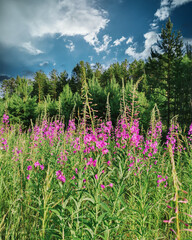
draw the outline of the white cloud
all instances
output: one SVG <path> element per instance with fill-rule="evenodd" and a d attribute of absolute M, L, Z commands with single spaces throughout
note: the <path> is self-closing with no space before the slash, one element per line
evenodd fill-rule
<path fill-rule="evenodd" d="M 174 8 L 181 5 L 191 2 L 192 2 L 192 0 L 173 0 L 171 4 L 171 7 L 175 7 Z"/>
<path fill-rule="evenodd" d="M 64 46 L 67 48 L 68 48 L 70 52 L 73 52 L 75 48 L 75 47 L 74 43 L 70 40 L 67 42 L 69 43 Z"/>
<path fill-rule="evenodd" d="M 157 42 L 158 38 L 158 34 L 156 32 L 152 31 L 150 32 L 149 32 L 145 34 L 144 35 L 145 40 L 144 45 L 145 48 L 144 49 L 142 52 L 138 52 L 136 51 L 136 47 L 133 45 L 127 48 L 125 52 L 125 54 L 126 54 L 138 60 L 139 59 L 147 59 L 145 58 L 149 57 L 151 51 L 151 47 Z"/>
<path fill-rule="evenodd" d="M 161 0 L 161 7 L 164 6 L 170 5 L 169 4 L 169 0 Z"/>
<path fill-rule="evenodd" d="M 77 35 L 84 36 L 95 36 L 95 39 L 102 28 L 103 30 L 109 21 L 106 16 L 106 12 L 100 9 L 95 8 L 94 0 L 32 0 L 21 0 L 17 1 L 13 0 L 1 0 L 0 17 L 0 43 L 10 46 L 21 46 L 27 42 L 40 38 L 50 35 L 53 36 L 57 34 L 60 36 L 73 36 Z"/>
<path fill-rule="evenodd" d="M 94 40 L 94 36 L 89 38 L 85 38 L 85 39 L 90 45 L 94 47 L 94 49 L 98 55 L 100 52 L 104 52 L 102 51 L 109 53 L 108 47 L 109 43 L 113 40 L 112 39 L 109 35 L 104 35 L 103 38 L 103 43 L 100 42 L 97 37 Z"/>
<path fill-rule="evenodd" d="M 159 18 L 160 21 L 162 21 L 169 17 L 170 8 L 166 6 L 162 7 L 155 12 L 157 13 L 153 14 L 158 18 Z"/>
<path fill-rule="evenodd" d="M 133 37 L 129 37 L 126 42 L 126 44 L 132 43 L 133 41 Z"/>
<path fill-rule="evenodd" d="M 126 40 L 126 39 L 123 35 L 120 39 L 116 39 L 113 43 L 114 43 L 114 46 L 119 46 L 122 42 Z"/>
<path fill-rule="evenodd" d="M 44 52 L 38 49 L 33 46 L 32 45 L 30 41 L 29 42 L 25 42 L 21 45 L 22 49 L 23 49 L 29 53 L 29 54 L 34 55 L 38 55 Z"/>
<path fill-rule="evenodd" d="M 47 61 L 43 61 L 45 62 L 42 62 L 38 65 L 42 67 L 42 66 L 46 66 L 50 63 Z"/>
<path fill-rule="evenodd" d="M 192 0 L 161 0 L 161 7 L 158 9 L 157 10 L 155 14 L 154 15 L 161 21 L 163 21 L 169 17 L 171 11 L 172 11 L 177 7 L 187 3 L 192 2 Z"/>

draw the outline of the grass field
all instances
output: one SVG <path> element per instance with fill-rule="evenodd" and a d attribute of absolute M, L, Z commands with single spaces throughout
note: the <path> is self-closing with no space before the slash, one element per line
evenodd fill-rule
<path fill-rule="evenodd" d="M 139 127 L 139 120 L 122 116 L 118 122 L 117 126 L 113 127 L 111 121 L 91 121 L 92 125 L 87 125 L 81 119 L 77 124 L 72 119 L 66 128 L 61 120 L 43 120 L 27 131 L 23 131 L 17 126 L 11 126 L 8 116 L 4 115 L 0 128 L 0 240 L 33 239 L 39 240 L 58 239 L 93 239 L 97 240 L 102 239 L 108 240 L 117 239 L 167 240 L 171 239 L 192 240 L 192 125 L 183 133 L 176 122 L 171 125 L 165 141 L 162 140 L 162 125 L 160 120 L 154 112 L 147 134 L 142 133 Z"/>

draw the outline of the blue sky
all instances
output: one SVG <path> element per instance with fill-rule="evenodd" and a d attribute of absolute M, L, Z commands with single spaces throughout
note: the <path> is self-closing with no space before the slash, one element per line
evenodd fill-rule
<path fill-rule="evenodd" d="M 31 77 L 34 72 L 41 69 L 47 74 L 54 68 L 60 72 L 66 70 L 70 75 L 73 68 L 79 61 L 83 60 L 93 65 L 97 62 L 101 63 L 103 68 L 107 68 L 112 63 L 126 59 L 131 62 L 135 59 L 146 59 L 150 53 L 150 48 L 156 43 L 162 28 L 170 15 L 175 31 L 180 30 L 183 36 L 183 40 L 192 44 L 192 0 L 86 0 L 0 0 L 0 75 L 14 76 L 18 75 L 22 76 Z"/>

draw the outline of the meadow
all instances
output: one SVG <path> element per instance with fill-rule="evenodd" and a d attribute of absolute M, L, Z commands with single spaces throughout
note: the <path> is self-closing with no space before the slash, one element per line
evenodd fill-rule
<path fill-rule="evenodd" d="M 110 120 L 110 108 L 105 120 L 96 119 L 87 102 L 83 117 L 69 120 L 68 126 L 64 125 L 62 119 L 42 119 L 29 129 L 24 131 L 19 125 L 12 125 L 9 121 L 9 116 L 4 113 L 0 127 L 0 239 L 35 239 L 39 240 L 58 239 L 93 239 L 97 240 L 102 239 L 108 240 L 117 239 L 140 239 L 144 240 L 192 239 L 192 123 L 187 129 L 182 130 L 175 119 L 173 119 L 165 141 L 162 137 L 162 123 L 156 106 L 152 111 L 148 131 L 142 132 L 137 114 L 124 110 L 114 126 Z"/>

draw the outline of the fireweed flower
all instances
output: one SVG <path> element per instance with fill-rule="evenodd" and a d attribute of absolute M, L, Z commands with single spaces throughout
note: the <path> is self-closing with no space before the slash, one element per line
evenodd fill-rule
<path fill-rule="evenodd" d="M 102 152 L 104 155 L 108 153 L 109 150 L 105 148 L 101 150 L 103 151 Z"/>
<path fill-rule="evenodd" d="M 109 167 L 111 165 L 111 161 L 109 161 L 107 163 Z"/>
<path fill-rule="evenodd" d="M 41 170 L 43 170 L 44 169 L 44 165 L 40 165 Z"/>
<path fill-rule="evenodd" d="M 28 171 L 32 170 L 32 166 L 30 164 L 27 168 Z"/>
<path fill-rule="evenodd" d="M 57 179 L 64 183 L 66 180 L 66 179 L 62 172 L 59 170 L 60 171 L 56 171 L 56 173 Z"/>
<path fill-rule="evenodd" d="M 34 163 L 35 168 L 38 166 L 40 166 L 40 163 L 38 161 Z"/>

